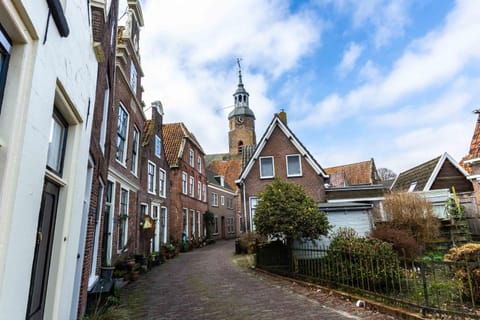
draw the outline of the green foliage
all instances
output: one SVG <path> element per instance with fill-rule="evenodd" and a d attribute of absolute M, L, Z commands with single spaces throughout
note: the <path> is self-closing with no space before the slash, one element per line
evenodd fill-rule
<path fill-rule="evenodd" d="M 287 239 L 304 238 L 317 238 L 322 235 L 327 235 L 328 231 L 330 227 L 325 213 L 319 211 L 316 202 L 305 191 L 301 185 L 291 183 L 284 181 L 279 178 L 275 178 L 273 182 L 265 187 L 265 188 L 259 195 L 259 199 L 255 213 L 254 220 L 256 231 L 260 234 L 280 237 L 284 235 Z"/>
<path fill-rule="evenodd" d="M 399 263 L 398 257 L 391 244 L 377 239 L 371 239 L 363 237 L 359 237 L 355 231 L 351 228 L 341 228 L 333 234 L 331 243 L 328 252 L 328 257 L 331 267 L 332 272 L 331 277 L 341 283 L 351 285 L 365 289 L 381 291 L 386 291 L 398 289 L 399 280 L 403 278 Z"/>

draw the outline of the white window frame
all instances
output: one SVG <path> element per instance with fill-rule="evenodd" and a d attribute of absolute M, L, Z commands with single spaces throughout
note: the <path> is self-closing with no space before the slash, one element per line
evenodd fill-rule
<path fill-rule="evenodd" d="M 155 155 L 159 158 L 161 158 L 161 154 L 162 142 L 161 138 L 157 135 L 155 135 Z"/>
<path fill-rule="evenodd" d="M 260 177 L 261 179 L 265 179 L 274 178 L 275 174 L 274 157 L 272 156 L 265 156 L 259 158 L 259 165 Z M 267 159 L 271 159 L 272 171 L 272 175 L 266 175 L 263 173 L 262 166 L 262 161 Z"/>
<path fill-rule="evenodd" d="M 201 200 L 202 198 L 202 185 L 200 181 L 197 181 L 197 186 L 198 200 Z"/>
<path fill-rule="evenodd" d="M 250 219 L 250 225 L 251 231 L 255 230 L 255 226 L 253 220 L 255 215 L 256 207 L 258 203 L 258 197 L 250 197 L 249 200 Z"/>
<path fill-rule="evenodd" d="M 137 94 L 137 86 L 138 76 L 137 71 L 135 65 L 133 61 L 131 61 L 130 78 L 130 84 L 131 88 L 135 95 Z"/>
<path fill-rule="evenodd" d="M 218 194 L 213 192 L 212 193 L 212 206 L 217 207 L 218 207 Z"/>
<path fill-rule="evenodd" d="M 188 240 L 188 218 L 189 212 L 188 208 L 183 208 L 183 217 L 182 215 L 183 230 L 186 234 Z"/>
<path fill-rule="evenodd" d="M 197 168 L 198 172 L 200 172 L 201 174 L 202 170 L 202 160 L 200 156 L 198 156 L 197 159 Z"/>
<path fill-rule="evenodd" d="M 160 210 L 160 218 L 161 216 L 160 226 L 162 235 L 162 239 L 161 240 L 163 244 L 166 244 L 168 241 L 168 208 L 164 206 L 162 206 Z"/>
<path fill-rule="evenodd" d="M 147 192 L 150 194 L 156 194 L 156 174 L 157 170 L 156 169 L 156 164 L 151 161 L 148 161 L 147 168 Z M 153 177 L 150 173 L 150 169 L 153 168 Z M 149 187 L 153 186 L 152 187 L 152 188 Z"/>
<path fill-rule="evenodd" d="M 201 234 L 200 230 L 201 224 L 201 216 L 200 211 L 198 211 L 196 212 L 197 216 L 197 221 L 196 219 L 197 227 L 197 239 L 199 239 Z"/>
<path fill-rule="evenodd" d="M 129 127 L 130 116 L 127 110 L 123 105 L 122 103 L 119 103 L 119 112 L 117 118 L 116 142 L 116 158 L 117 162 L 118 162 L 124 166 L 126 166 L 126 159 L 128 147 L 128 143 Z M 119 134 L 118 127 L 118 123 L 120 119 L 120 111 L 121 109 L 125 113 L 127 118 L 126 123 L 126 130 L 125 134 L 123 147 L 122 152 L 122 157 L 120 160 L 118 157 L 119 141 L 119 137 L 123 137 Z"/>
<path fill-rule="evenodd" d="M 186 172 L 182 172 L 182 193 L 186 195 L 187 193 L 188 195 L 188 189 L 187 182 L 188 176 Z"/>
<path fill-rule="evenodd" d="M 221 205 L 224 206 L 225 204 L 225 199 L 224 195 L 221 195 L 220 200 L 221 198 Z"/>
<path fill-rule="evenodd" d="M 207 192 L 206 191 L 206 184 L 202 184 L 202 199 L 205 203 L 207 199 L 206 196 Z"/>
<path fill-rule="evenodd" d="M 191 241 L 192 234 L 195 235 L 195 230 L 196 226 L 195 221 L 195 210 L 193 209 L 190 210 L 191 217 L 190 221 L 191 227 L 190 234 L 188 236 L 187 240 Z"/>
<path fill-rule="evenodd" d="M 138 156 L 140 140 L 140 132 L 136 126 L 134 126 L 132 140 L 133 145 L 132 146 L 131 168 L 131 172 L 136 176 L 137 176 L 138 168 L 138 162 L 139 156 Z"/>
<path fill-rule="evenodd" d="M 160 168 L 159 169 L 159 196 L 163 197 L 164 199 L 166 196 L 166 172 L 164 169 Z M 163 175 L 163 179 L 162 181 L 162 177 Z"/>
<path fill-rule="evenodd" d="M 189 154 L 189 162 L 190 166 L 194 168 L 195 163 L 194 162 L 195 157 L 194 155 L 195 153 L 193 149 L 191 148 L 190 147 Z"/>
<path fill-rule="evenodd" d="M 301 155 L 299 154 L 293 154 L 289 155 L 286 155 L 286 161 L 287 173 L 287 177 L 300 177 L 303 175 L 302 168 Z M 294 157 L 298 158 L 299 166 L 299 173 L 290 173 L 289 158 L 294 158 Z"/>
<path fill-rule="evenodd" d="M 119 224 L 118 228 L 117 249 L 117 253 L 118 253 L 129 250 L 125 247 L 128 242 L 128 222 L 129 216 L 128 218 L 129 208 L 129 194 L 130 192 L 128 188 L 126 188 L 122 185 L 120 186 L 119 203 L 119 218 L 122 213 L 121 212 L 122 205 L 121 204 L 123 191 L 126 191 L 127 195 L 126 200 L 126 211 L 127 217 L 121 221 L 120 217 L 118 223 Z M 123 234 L 123 243 L 119 243 L 120 237 L 120 231 L 119 226 L 123 223 L 124 223 Z"/>
<path fill-rule="evenodd" d="M 195 193 L 195 184 L 194 182 L 195 180 L 193 176 L 190 176 L 189 179 L 189 195 L 192 197 L 194 197 Z"/>

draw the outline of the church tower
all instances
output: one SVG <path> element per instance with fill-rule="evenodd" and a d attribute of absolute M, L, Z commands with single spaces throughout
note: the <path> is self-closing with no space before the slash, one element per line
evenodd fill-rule
<path fill-rule="evenodd" d="M 229 126 L 229 153 L 231 157 L 241 156 L 244 149 L 248 146 L 253 146 L 256 144 L 255 127 L 255 116 L 253 112 L 249 107 L 249 94 L 245 89 L 242 80 L 240 61 L 240 59 L 237 59 L 239 79 L 237 90 L 233 95 L 234 99 L 234 110 L 228 114 Z"/>

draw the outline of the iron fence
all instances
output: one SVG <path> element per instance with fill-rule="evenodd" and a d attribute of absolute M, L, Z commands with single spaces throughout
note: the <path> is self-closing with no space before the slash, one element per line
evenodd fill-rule
<path fill-rule="evenodd" d="M 299 278 L 334 288 L 340 289 L 394 305 L 415 312 L 421 312 L 425 315 L 430 314 L 437 314 L 457 316 L 461 318 L 471 318 L 480 319 L 480 314 L 477 310 L 478 301 L 480 301 L 480 261 L 459 263 L 439 261 L 413 260 L 403 259 L 391 255 L 383 256 L 379 254 L 371 255 L 355 252 L 334 251 L 320 245 L 315 246 L 310 242 L 302 244 L 297 244 L 289 250 L 282 250 L 278 248 L 278 244 L 257 247 L 257 266 L 263 268 L 292 277 Z"/>

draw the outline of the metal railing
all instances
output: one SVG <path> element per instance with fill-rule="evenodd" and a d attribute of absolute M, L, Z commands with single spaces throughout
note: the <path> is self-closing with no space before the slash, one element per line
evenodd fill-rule
<path fill-rule="evenodd" d="M 393 255 L 383 256 L 379 254 L 369 255 L 363 253 L 334 251 L 322 246 L 312 246 L 312 243 L 297 244 L 290 250 L 279 250 L 278 243 L 272 251 L 268 245 L 257 248 L 257 266 L 270 271 L 340 289 L 416 312 L 421 311 L 424 315 L 431 314 L 445 314 L 454 315 L 464 318 L 475 318 L 480 319 L 480 312 L 477 312 L 477 305 L 480 300 L 480 261 L 456 263 L 452 262 L 415 260 L 401 259 Z M 287 256 L 278 257 L 279 254 Z"/>

